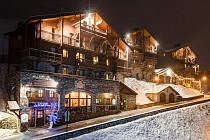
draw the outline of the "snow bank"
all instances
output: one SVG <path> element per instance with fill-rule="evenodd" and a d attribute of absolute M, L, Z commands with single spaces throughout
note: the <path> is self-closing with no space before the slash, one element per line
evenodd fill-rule
<path fill-rule="evenodd" d="M 0 121 L 12 116 L 12 115 L 9 114 L 4 112 L 0 112 Z"/>
<path fill-rule="evenodd" d="M 16 129 L 0 129 L 0 136 L 1 138 L 4 137 L 12 135 L 15 133 L 16 133 Z"/>
<path fill-rule="evenodd" d="M 201 104 L 175 110 L 158 114 L 150 117 L 140 119 L 135 121 L 120 125 L 93 132 L 88 134 L 73 138 L 75 140 L 114 140 L 118 139 L 127 140 L 210 140 L 210 133 L 209 135 L 210 128 L 210 116 L 208 115 L 208 111 L 210 108 L 210 102 Z"/>

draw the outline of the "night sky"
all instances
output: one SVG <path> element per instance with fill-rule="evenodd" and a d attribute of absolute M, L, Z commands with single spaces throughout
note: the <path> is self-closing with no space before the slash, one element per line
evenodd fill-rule
<path fill-rule="evenodd" d="M 210 8 L 210 0 L 91 0 L 91 9 L 98 11 L 101 16 L 110 24 L 122 35 L 127 33 L 136 27 L 148 29 L 151 34 L 153 35 L 163 48 L 172 48 L 176 44 L 189 44 L 198 57 L 197 63 L 200 64 L 202 70 L 206 69 L 210 70 Z M 22 20 L 26 19 L 30 16 L 35 15 L 56 13 L 63 12 L 69 12 L 73 11 L 84 10 L 87 0 L 4 0 L 0 5 L 0 33 L 6 32 L 11 30 L 15 28 L 17 23 Z M 3 44 L 2 37 L 0 40 L 1 44 Z"/>

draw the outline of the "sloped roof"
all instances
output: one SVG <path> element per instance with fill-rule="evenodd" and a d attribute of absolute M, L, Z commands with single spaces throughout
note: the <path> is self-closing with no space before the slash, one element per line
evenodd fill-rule
<path fill-rule="evenodd" d="M 126 85 L 124 83 L 120 82 L 120 94 L 121 92 L 128 95 L 138 95 L 138 93 L 137 93 Z"/>
<path fill-rule="evenodd" d="M 191 47 L 190 49 L 190 45 L 186 44 L 183 45 L 177 44 L 172 48 L 168 49 L 164 49 L 166 53 L 167 52 L 172 52 L 178 50 L 182 48 L 187 48 L 185 47 L 189 48 L 194 54 L 194 51 L 192 49 Z"/>

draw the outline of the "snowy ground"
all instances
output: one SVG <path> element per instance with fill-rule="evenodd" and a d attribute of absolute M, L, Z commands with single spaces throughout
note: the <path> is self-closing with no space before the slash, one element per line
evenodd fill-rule
<path fill-rule="evenodd" d="M 0 128 L 0 136 L 1 138 L 4 137 L 12 135 L 18 131 L 15 129 L 4 129 Z M 10 114 L 4 112 L 0 112 L 0 124 L 1 122 L 1 121 L 9 118 L 13 117 L 15 117 Z"/>
<path fill-rule="evenodd" d="M 133 122 L 128 123 L 97 131 L 72 139 L 76 140 L 114 140 L 118 139 L 127 140 L 210 140 L 210 117 L 209 113 L 210 109 L 210 102 L 202 104 L 196 105 L 172 111 L 162 113 L 149 117 L 140 119 Z"/>

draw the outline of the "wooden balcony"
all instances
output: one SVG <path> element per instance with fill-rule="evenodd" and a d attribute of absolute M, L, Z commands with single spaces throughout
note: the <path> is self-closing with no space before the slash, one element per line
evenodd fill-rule
<path fill-rule="evenodd" d="M 101 37 L 106 37 L 107 36 L 107 32 L 101 29 L 97 28 L 95 28 L 92 26 L 87 25 L 83 23 L 81 23 L 81 31 L 83 31 L 87 32 L 91 34 L 94 34 Z M 79 23 L 75 25 L 75 28 L 79 28 L 80 27 L 80 23 Z"/>
<path fill-rule="evenodd" d="M 95 70 L 106 71 L 107 69 L 107 67 L 105 63 L 100 62 L 96 62 L 92 60 L 84 59 L 80 59 L 82 58 L 76 60 L 78 60 L 78 67 L 81 68 L 90 69 Z"/>
<path fill-rule="evenodd" d="M 80 44 L 80 40 L 78 39 L 73 38 L 63 35 L 63 44 L 66 45 L 67 45 L 75 47 L 82 49 L 96 52 L 101 54 L 105 54 L 108 57 L 116 57 L 117 59 L 119 52 L 120 51 L 116 50 L 112 49 L 113 48 L 108 48 L 102 49 L 101 47 L 97 47 L 93 45 L 85 43 L 86 42 L 81 42 L 81 47 Z M 49 42 L 59 44 L 61 44 L 61 41 L 62 37 L 60 35 L 51 33 L 51 32 L 46 31 L 42 30 L 41 33 L 41 39 L 46 41 Z M 39 33 L 41 32 L 39 31 L 38 31 Z"/>
<path fill-rule="evenodd" d="M 157 54 L 150 52 L 145 52 L 144 55 L 145 57 L 156 58 L 157 58 Z"/>
<path fill-rule="evenodd" d="M 62 62 L 62 55 L 57 53 L 47 51 L 35 49 L 33 48 L 29 48 L 25 50 L 21 53 L 21 55 L 22 59 L 35 60 L 44 61 L 52 63 L 61 64 Z"/>
<path fill-rule="evenodd" d="M 118 65 L 117 68 L 117 72 L 123 73 L 124 74 L 128 76 L 132 75 L 131 74 L 131 70 L 133 69 L 130 68 Z"/>

